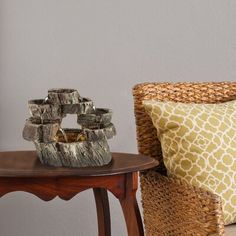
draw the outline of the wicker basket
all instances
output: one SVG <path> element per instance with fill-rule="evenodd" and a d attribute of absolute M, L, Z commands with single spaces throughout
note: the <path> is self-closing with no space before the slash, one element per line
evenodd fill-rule
<path fill-rule="evenodd" d="M 171 101 L 189 103 L 217 103 L 224 102 L 236 99 L 236 82 L 208 82 L 204 83 L 145 83 L 136 85 L 133 89 L 135 118 L 136 118 L 137 136 L 138 147 L 139 153 L 150 156 L 159 160 L 161 164 L 159 168 L 141 173 L 141 181 L 142 201 L 144 212 L 144 219 L 146 234 L 148 236 L 183 236 L 187 235 L 198 236 L 215 235 L 220 236 L 224 235 L 224 224 L 221 203 L 221 199 L 216 195 L 203 189 L 191 186 L 180 180 L 167 177 L 165 173 L 161 151 L 161 147 L 156 135 L 156 130 L 153 125 L 151 120 L 145 111 L 142 105 L 142 100 L 155 99 L 162 101 Z"/>

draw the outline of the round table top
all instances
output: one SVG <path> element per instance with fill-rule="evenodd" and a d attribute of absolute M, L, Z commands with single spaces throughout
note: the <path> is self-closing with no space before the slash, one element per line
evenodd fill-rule
<path fill-rule="evenodd" d="M 79 176 L 100 176 L 120 174 L 139 171 L 145 170 L 156 166 L 160 163 L 153 158 L 138 154 L 118 153 L 112 153 L 112 161 L 107 165 L 99 167 L 88 167 L 76 168 L 56 167 L 52 167 L 41 164 L 37 156 L 35 151 L 12 151 L 8 152 L 0 152 L 0 177 L 46 177 Z"/>

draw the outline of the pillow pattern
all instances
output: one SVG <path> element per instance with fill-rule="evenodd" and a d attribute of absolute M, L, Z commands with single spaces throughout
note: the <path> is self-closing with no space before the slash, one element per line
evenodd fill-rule
<path fill-rule="evenodd" d="M 157 130 L 157 135 L 161 143 L 164 162 L 170 177 L 176 177 L 181 178 L 193 185 L 204 188 L 214 193 L 219 195 L 222 199 L 225 224 L 236 223 L 236 101 L 232 101 L 224 103 L 214 104 L 190 104 L 170 102 L 161 102 L 153 100 L 143 102 L 144 108 L 150 116 L 154 125 Z"/>

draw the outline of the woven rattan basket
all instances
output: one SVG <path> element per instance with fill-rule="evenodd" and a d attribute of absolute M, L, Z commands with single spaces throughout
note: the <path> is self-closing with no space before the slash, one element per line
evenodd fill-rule
<path fill-rule="evenodd" d="M 189 103 L 217 103 L 224 102 L 236 99 L 236 82 L 209 82 L 205 83 L 145 83 L 136 85 L 133 89 L 135 118 L 136 118 L 137 136 L 137 140 L 139 153 L 150 156 L 157 159 L 163 164 L 157 169 L 141 173 L 141 181 L 142 201 L 144 212 L 144 219 L 146 234 L 148 236 L 186 236 L 184 235 L 200 236 L 215 235 L 220 236 L 224 235 L 224 225 L 221 204 L 221 199 L 216 195 L 199 188 L 188 185 L 180 180 L 167 177 L 165 174 L 165 169 L 162 160 L 161 147 L 156 135 L 156 131 L 149 117 L 145 112 L 142 104 L 142 100 L 155 99 L 162 101 L 171 101 Z"/>

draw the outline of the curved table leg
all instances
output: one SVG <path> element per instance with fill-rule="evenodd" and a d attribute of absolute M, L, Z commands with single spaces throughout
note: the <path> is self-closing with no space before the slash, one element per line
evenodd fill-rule
<path fill-rule="evenodd" d="M 94 195 L 95 199 L 97 212 L 98 230 L 99 236 L 111 236 L 111 230 L 110 215 L 109 202 L 108 197 L 107 190 L 102 188 L 93 188 Z"/>
<path fill-rule="evenodd" d="M 126 223 L 128 234 L 128 236 L 144 236 L 144 232 L 143 227 L 141 216 L 136 198 L 136 192 L 138 185 L 138 173 L 133 173 L 129 174 L 126 174 L 126 178 L 125 197 L 120 199 L 119 200 L 122 208 Z"/>

